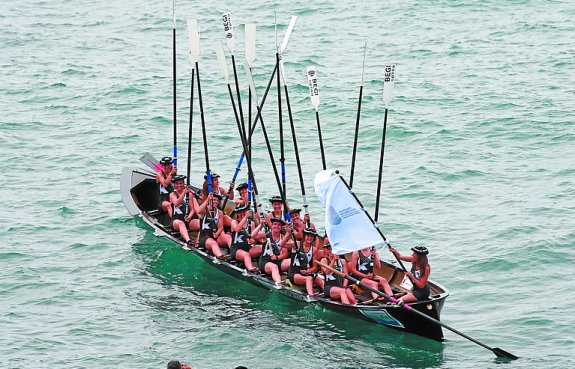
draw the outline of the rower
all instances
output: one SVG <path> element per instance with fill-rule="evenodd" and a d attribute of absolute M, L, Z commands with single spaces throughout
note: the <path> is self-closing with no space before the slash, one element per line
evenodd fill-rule
<path fill-rule="evenodd" d="M 227 195 L 226 189 L 219 185 L 219 181 L 220 175 L 212 172 L 211 174 L 212 184 L 212 193 L 220 195 L 222 199 Z M 202 202 L 205 201 L 208 196 L 208 188 L 207 175 L 204 175 L 204 181 L 202 189 Z M 229 197 L 229 201 L 234 199 L 234 194 L 232 190 Z M 231 184 L 231 188 L 233 189 L 233 184 Z"/>
<path fill-rule="evenodd" d="M 311 297 L 315 295 L 313 288 L 314 283 L 323 289 L 324 281 L 317 273 L 318 269 L 317 264 L 314 263 L 314 260 L 319 260 L 317 257 L 317 249 L 315 245 L 315 241 L 317 237 L 317 233 L 312 228 L 305 228 L 303 231 L 304 239 L 301 243 L 299 248 L 295 245 L 295 250 L 292 254 L 288 271 L 288 277 L 291 283 L 297 285 L 305 285 L 307 294 Z"/>
<path fill-rule="evenodd" d="M 338 300 L 345 304 L 357 304 L 353 291 L 348 286 L 348 280 L 333 272 L 327 269 L 322 267 L 325 281 L 324 284 L 324 296 L 333 300 Z M 344 259 L 343 261 L 338 254 L 333 254 L 331 245 L 329 241 L 323 245 L 323 254 L 324 256 L 321 262 L 338 271 L 347 274 L 347 264 Z"/>
<path fill-rule="evenodd" d="M 172 184 L 172 180 L 177 172 L 177 168 L 172 166 L 173 161 L 171 157 L 167 156 L 162 158 L 159 162 L 162 166 L 162 170 L 156 174 L 156 181 L 159 185 L 159 195 L 158 210 L 162 213 L 168 213 L 169 217 L 172 218 L 172 212 L 171 205 L 169 197 L 170 193 L 174 191 L 174 188 Z"/>
<path fill-rule="evenodd" d="M 430 291 L 428 280 L 430 273 L 430 267 L 427 256 L 429 252 L 425 246 L 418 246 L 410 248 L 413 252 L 411 256 L 405 256 L 400 254 L 397 250 L 389 246 L 389 250 L 397 257 L 401 260 L 407 261 L 412 263 L 411 272 L 405 272 L 405 275 L 410 279 L 413 284 L 412 292 L 400 298 L 400 300 L 406 303 L 429 299 Z"/>
<path fill-rule="evenodd" d="M 237 206 L 241 204 L 248 204 L 248 184 L 244 182 L 239 184 L 236 188 L 239 194 L 239 199 L 238 197 L 235 201 L 236 205 Z"/>
<path fill-rule="evenodd" d="M 254 245 L 254 239 L 251 238 L 252 231 L 256 228 L 255 223 L 251 220 L 252 216 L 252 213 L 247 204 L 239 204 L 234 210 L 234 214 L 238 217 L 232 221 L 232 243 L 230 249 L 230 254 L 232 258 L 244 263 L 247 270 L 251 272 L 257 272 L 259 269 L 253 265 L 252 258 L 258 257 L 261 253 L 261 245 Z"/>
<path fill-rule="evenodd" d="M 200 228 L 198 245 L 211 251 L 217 258 L 222 260 L 227 259 L 227 256 L 222 253 L 220 246 L 225 246 L 230 247 L 231 243 L 231 238 L 229 234 L 224 233 L 224 229 L 223 212 L 217 208 L 222 197 L 220 195 L 211 193 L 207 197 L 206 199 L 198 209 L 198 214 L 200 217 Z"/>
<path fill-rule="evenodd" d="M 194 214 L 194 210 L 197 204 L 194 206 L 193 202 L 197 200 L 193 197 L 194 191 L 190 188 L 185 186 L 186 175 L 175 175 L 173 179 L 175 190 L 169 195 L 171 206 L 172 217 L 170 225 L 174 230 L 178 231 L 180 235 L 190 247 L 192 243 L 189 236 L 187 225 Z M 188 202 L 192 200 L 192 205 Z"/>
<path fill-rule="evenodd" d="M 293 226 L 294 234 L 295 238 L 299 240 L 303 240 L 303 230 L 307 227 L 309 222 L 309 228 L 310 228 L 315 230 L 315 226 L 310 220 L 309 214 L 305 214 L 302 221 L 300 214 L 302 210 L 298 208 L 294 208 L 289 211 L 290 218 Z"/>
<path fill-rule="evenodd" d="M 277 287 L 282 282 L 280 272 L 288 269 L 289 265 L 288 250 L 291 246 L 288 242 L 291 235 L 291 227 L 287 224 L 285 234 L 282 236 L 281 232 L 286 224 L 282 218 L 271 218 L 271 232 L 267 235 L 267 239 L 258 263 L 259 270 L 271 276 Z M 256 234 L 259 233 L 264 223 L 263 221 L 256 227 L 252 233 L 252 238 L 255 238 Z"/>
<path fill-rule="evenodd" d="M 274 218 L 280 219 L 285 221 L 285 220 L 282 209 L 283 203 L 282 197 L 277 195 L 276 195 L 269 199 L 269 200 L 272 205 L 272 211 L 266 215 L 265 220 L 269 228 L 271 229 L 272 225 L 271 219 Z"/>
<path fill-rule="evenodd" d="M 361 278 L 361 282 L 375 289 L 381 287 L 387 296 L 392 296 L 392 291 L 387 280 L 383 277 L 379 276 L 374 273 L 374 267 L 377 269 L 381 268 L 381 263 L 377 251 L 373 248 L 366 248 L 353 252 L 349 264 L 350 273 L 356 277 Z M 372 292 L 371 294 L 373 299 L 377 299 L 378 295 Z"/>

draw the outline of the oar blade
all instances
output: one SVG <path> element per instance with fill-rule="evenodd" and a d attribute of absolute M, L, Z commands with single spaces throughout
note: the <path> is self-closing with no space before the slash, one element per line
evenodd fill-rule
<path fill-rule="evenodd" d="M 257 93 L 250 68 L 248 66 L 244 65 L 245 72 L 246 74 L 246 78 L 248 82 L 250 91 L 251 91 L 253 96 L 254 96 L 256 103 L 257 106 L 259 106 L 258 96 Z"/>
<path fill-rule="evenodd" d="M 226 83 L 227 85 L 229 82 L 229 69 L 225 58 L 225 54 L 222 43 L 221 41 L 216 41 L 215 46 L 217 58 L 220 66 L 220 72 Z"/>
<path fill-rule="evenodd" d="M 252 67 L 256 57 L 255 51 L 256 47 L 256 24 L 245 24 L 245 58 L 247 63 L 250 68 Z"/>
<path fill-rule="evenodd" d="M 393 95 L 394 84 L 395 74 L 395 64 L 385 66 L 384 82 L 383 101 L 384 99 L 385 108 L 387 109 L 392 99 Z"/>
<path fill-rule="evenodd" d="M 191 19 L 187 19 L 188 38 L 189 48 L 189 55 L 190 61 L 193 65 L 198 59 L 200 52 L 200 42 L 199 29 L 197 19 L 193 18 L 189 18 Z"/>
<path fill-rule="evenodd" d="M 226 40 L 227 46 L 231 54 L 233 55 L 234 51 L 234 47 L 235 43 L 234 39 L 233 26 L 231 19 L 231 14 L 232 13 L 228 12 L 223 14 L 222 18 L 224 27 L 224 31 L 226 36 Z"/>
<path fill-rule="evenodd" d="M 493 348 L 492 351 L 497 357 L 506 358 L 512 360 L 516 360 L 520 357 L 518 357 L 506 351 L 496 347 L 497 348 Z"/>
<path fill-rule="evenodd" d="M 280 48 L 280 54 L 283 53 L 283 52 L 287 46 L 288 42 L 296 22 L 297 18 L 297 16 L 292 16 L 283 40 L 282 44 Z"/>
<path fill-rule="evenodd" d="M 318 110 L 320 101 L 319 90 L 317 80 L 317 72 L 315 66 L 306 67 L 309 89 L 311 102 L 314 107 L 317 112 Z"/>

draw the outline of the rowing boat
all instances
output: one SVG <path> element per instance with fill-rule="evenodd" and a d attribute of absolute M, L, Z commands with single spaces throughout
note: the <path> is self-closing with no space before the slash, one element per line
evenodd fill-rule
<path fill-rule="evenodd" d="M 185 242 L 168 226 L 166 221 L 157 210 L 159 192 L 158 185 L 155 180 L 155 171 L 150 168 L 136 168 L 124 167 L 121 174 L 121 192 L 123 201 L 130 215 L 142 219 L 149 228 L 154 231 L 154 235 L 166 238 L 178 246 L 190 257 L 197 257 L 213 267 L 229 275 L 257 286 L 279 293 L 307 304 L 314 304 L 325 308 L 369 321 L 378 323 L 397 330 L 412 333 L 438 341 L 443 341 L 443 333 L 441 327 L 429 320 L 407 311 L 396 304 L 388 302 L 374 301 L 367 305 L 362 304 L 350 305 L 319 296 L 309 297 L 303 288 L 293 287 L 288 284 L 275 285 L 272 279 L 266 274 L 249 272 L 236 262 L 229 259 L 225 261 L 217 259 L 206 250 L 199 248 L 188 248 Z M 412 308 L 430 317 L 439 320 L 442 307 L 449 293 L 443 286 L 433 281 L 429 281 L 432 293 L 429 299 L 410 304 Z M 382 269 L 376 270 L 377 274 L 386 277 L 394 290 L 406 290 L 400 286 L 405 274 L 402 269 L 382 260 Z M 358 301 L 368 301 L 370 297 L 366 294 L 358 297 Z M 287 275 L 283 275 L 283 280 L 287 279 Z"/>

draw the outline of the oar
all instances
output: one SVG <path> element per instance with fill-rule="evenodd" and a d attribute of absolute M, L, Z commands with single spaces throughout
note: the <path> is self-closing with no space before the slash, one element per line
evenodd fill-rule
<path fill-rule="evenodd" d="M 189 37 L 189 50 L 188 55 L 192 69 L 191 83 L 190 94 L 190 109 L 189 120 L 188 143 L 187 172 L 187 185 L 190 185 L 191 169 L 191 147 L 192 139 L 193 123 L 192 125 L 193 117 L 193 107 L 195 79 L 195 62 L 197 61 L 199 50 L 199 43 L 196 48 L 196 46 L 192 44 L 192 37 Z M 193 28 L 194 24 L 190 25 L 188 19 L 188 29 Z M 197 22 L 196 27 L 197 29 Z"/>
<path fill-rule="evenodd" d="M 276 64 L 278 64 L 278 68 L 277 77 L 277 94 L 278 114 L 278 118 L 280 141 L 280 161 L 282 180 L 282 190 L 280 193 L 284 207 L 284 219 L 288 220 L 289 218 L 286 199 L 286 180 L 284 148 L 283 129 L 282 99 L 280 76 L 280 71 L 281 67 L 280 60 L 279 45 L 277 42 L 277 20 L 276 23 Z"/>
<path fill-rule="evenodd" d="M 440 321 L 425 314 L 415 309 L 399 300 L 363 283 L 355 278 L 349 275 L 339 271 L 327 265 L 316 260 L 314 260 L 315 263 L 346 279 L 364 289 L 388 299 L 393 303 L 395 303 L 402 308 L 443 327 L 477 344 L 493 352 L 498 357 L 508 358 L 515 361 L 518 357 L 499 348 L 492 348 L 461 332 Z"/>
<path fill-rule="evenodd" d="M 252 132 L 255 129 L 258 118 L 259 119 L 262 130 L 266 144 L 272 167 L 280 195 L 282 192 L 282 188 L 280 180 L 271 145 L 263 119 L 261 112 L 263 103 L 262 101 L 261 106 L 258 100 L 253 79 L 251 72 L 249 68 L 245 68 L 246 72 L 246 76 L 248 80 L 250 88 L 256 99 L 256 107 L 258 112 L 252 128 Z M 264 100 L 266 97 L 276 72 L 278 72 L 278 64 L 277 61 L 272 75 L 270 78 L 268 85 L 264 94 Z"/>
<path fill-rule="evenodd" d="M 297 16 L 292 16 L 290 23 L 280 50 L 281 57 L 280 62 L 280 72 L 282 77 L 286 102 L 290 124 L 295 155 L 302 197 L 303 202 L 304 214 L 308 215 L 308 204 L 307 202 L 300 157 L 299 152 L 295 128 L 289 95 L 283 60 L 283 54 L 281 54 L 287 45 L 287 42 L 297 19 Z M 309 221 L 307 225 L 309 228 Z"/>
<path fill-rule="evenodd" d="M 395 64 L 385 66 L 384 85 L 383 98 L 385 107 L 384 112 L 384 123 L 382 137 L 380 157 L 378 180 L 377 192 L 376 196 L 375 217 L 375 222 L 379 221 L 378 220 L 379 210 L 380 194 L 381 186 L 384 155 L 386 132 L 387 120 L 388 108 L 390 103 L 393 96 L 393 92 L 395 75 Z"/>
<path fill-rule="evenodd" d="M 231 191 L 233 190 L 232 185 L 235 181 L 240 170 L 243 159 L 246 158 L 248 166 L 248 171 L 251 172 L 251 164 L 249 160 L 247 145 L 245 137 L 241 127 L 240 118 L 239 118 L 229 80 L 229 72 L 222 43 L 218 41 L 216 44 L 216 52 L 218 61 L 220 65 L 220 72 L 226 83 L 233 108 L 237 125 L 238 132 L 241 140 L 242 146 L 244 150 L 243 154 L 238 162 L 233 178 L 227 193 L 223 202 L 223 208 L 227 204 Z"/>
<path fill-rule="evenodd" d="M 244 117 L 240 91 L 238 80 L 234 51 L 235 40 L 234 39 L 233 24 L 231 18 L 231 14 L 232 13 L 228 12 L 223 14 L 222 18 L 224 27 L 224 31 L 226 36 L 226 41 L 227 47 L 231 55 L 234 78 L 236 90 L 237 99 L 238 103 L 239 115 L 241 123 L 241 133 L 243 136 L 245 141 L 247 142 L 245 122 L 244 121 Z"/>
<path fill-rule="evenodd" d="M 360 118 L 362 99 L 363 92 L 364 74 L 367 45 L 367 41 L 364 45 L 364 53 L 362 69 L 361 78 L 360 93 L 359 91 L 358 106 L 354 138 L 354 143 L 352 157 L 351 165 L 350 182 L 349 181 L 350 187 L 353 187 L 353 181 L 355 165 L 356 154 L 358 141 L 358 137 Z"/>
<path fill-rule="evenodd" d="M 245 60 L 250 72 L 250 78 L 253 64 L 255 60 L 256 30 L 256 24 L 245 24 Z M 248 88 L 248 103 L 249 107 L 248 112 L 248 124 L 250 124 L 248 136 L 248 154 L 251 161 L 252 135 L 251 125 L 252 111 L 252 91 L 251 84 Z M 248 172 L 248 202 L 252 202 L 252 181 L 253 173 Z M 257 211 L 256 207 L 257 205 L 254 201 L 254 211 Z"/>
<path fill-rule="evenodd" d="M 173 165 L 177 168 L 177 114 L 176 91 L 176 27 L 175 4 L 175 0 L 173 0 Z"/>
<path fill-rule="evenodd" d="M 199 28 L 197 23 L 197 19 L 188 19 L 188 29 L 190 49 L 190 54 L 194 57 L 196 74 L 197 78 L 198 96 L 200 108 L 200 112 L 205 159 L 206 169 L 206 178 L 208 185 L 208 193 L 212 193 L 212 180 L 209 162 L 209 156 L 204 112 L 199 68 L 198 58 L 200 53 L 200 41 Z"/>
<path fill-rule="evenodd" d="M 317 72 L 315 66 L 310 66 L 312 67 L 307 67 L 307 75 L 311 102 L 315 110 L 319 141 L 322 160 L 323 170 L 327 169 L 322 136 L 318 110 L 320 101 L 319 92 L 317 81 Z"/>

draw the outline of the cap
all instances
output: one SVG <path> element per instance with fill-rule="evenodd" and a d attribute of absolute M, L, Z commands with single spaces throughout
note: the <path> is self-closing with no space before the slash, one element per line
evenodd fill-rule
<path fill-rule="evenodd" d="M 187 178 L 186 175 L 183 175 L 179 174 L 181 175 L 176 175 L 172 178 L 172 182 L 174 182 L 174 183 L 181 180 L 182 181 L 183 181 Z"/>
<path fill-rule="evenodd" d="M 332 246 L 329 242 L 325 244 L 324 243 L 323 248 L 327 248 L 331 249 L 332 247 Z"/>
<path fill-rule="evenodd" d="M 314 237 L 318 236 L 317 232 L 312 228 L 306 227 L 303 231 L 304 235 L 305 234 L 313 235 Z"/>
<path fill-rule="evenodd" d="M 276 195 L 271 198 L 268 200 L 272 203 L 277 202 L 283 202 L 282 198 L 280 197 L 282 196 Z"/>
<path fill-rule="evenodd" d="M 217 193 L 213 193 L 213 192 L 211 193 L 213 197 L 218 199 L 221 200 L 222 200 L 223 197 L 219 194 Z"/>
<path fill-rule="evenodd" d="M 159 162 L 162 165 L 169 165 L 173 163 L 173 159 L 171 157 L 167 156 L 166 157 L 162 157 Z"/>
<path fill-rule="evenodd" d="M 212 180 L 214 178 L 218 178 L 221 176 L 217 174 L 218 173 L 212 172 L 211 175 Z M 204 179 L 207 180 L 207 175 L 204 175 Z"/>
<path fill-rule="evenodd" d="M 236 206 L 233 212 L 236 213 L 243 211 L 245 211 L 249 209 L 249 205 L 247 204 L 241 204 Z"/>
<path fill-rule="evenodd" d="M 291 209 L 289 212 L 290 215 L 296 213 L 300 213 L 301 211 L 301 209 L 297 208 L 293 208 L 295 209 Z"/>
<path fill-rule="evenodd" d="M 272 217 L 271 220 L 272 223 L 276 222 L 278 223 L 282 223 L 280 224 L 285 225 L 285 221 L 283 219 L 275 217 Z"/>
<path fill-rule="evenodd" d="M 425 246 L 415 246 L 410 249 L 418 254 L 422 255 L 426 255 L 430 252 L 428 250 Z"/>
<path fill-rule="evenodd" d="M 245 188 L 246 189 L 248 188 L 248 184 L 244 182 L 240 184 L 236 187 L 236 191 L 237 189 L 238 191 Z"/>

